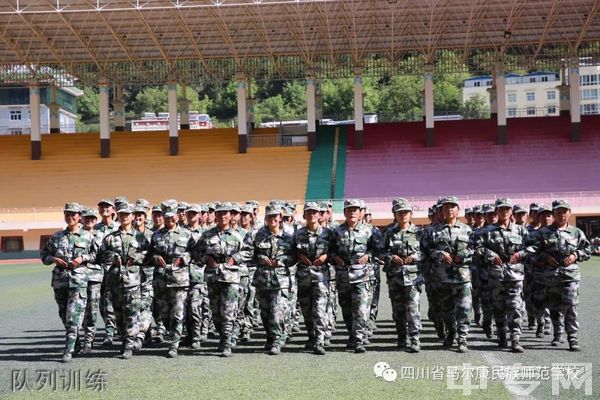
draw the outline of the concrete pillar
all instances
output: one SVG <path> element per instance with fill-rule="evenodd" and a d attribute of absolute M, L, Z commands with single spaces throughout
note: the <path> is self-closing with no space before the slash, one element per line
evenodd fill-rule
<path fill-rule="evenodd" d="M 496 87 L 497 115 L 498 134 L 497 143 L 500 144 L 507 144 L 507 121 L 506 98 L 506 87 L 504 65 L 503 63 L 499 63 L 495 71 Z"/>
<path fill-rule="evenodd" d="M 110 86 L 108 80 L 102 78 L 99 82 L 99 111 L 100 133 L 100 154 L 102 158 L 110 158 L 110 131 L 109 108 L 109 92 Z"/>
<path fill-rule="evenodd" d="M 426 147 L 434 147 L 435 143 L 434 118 L 434 104 L 433 79 L 434 65 L 429 63 L 425 64 L 424 73 L 424 109 L 426 129 Z"/>
<path fill-rule="evenodd" d="M 579 65 L 578 60 L 576 59 L 571 61 L 569 72 L 570 100 L 571 131 L 571 142 L 577 142 L 581 140 L 581 129 L 580 125 L 581 121 L 580 98 L 580 88 Z"/>
<path fill-rule="evenodd" d="M 180 129 L 185 130 L 183 129 L 190 130 L 189 107 L 189 101 L 187 98 L 187 86 L 185 82 L 181 82 L 182 91 L 182 95 L 179 101 L 180 123 Z"/>
<path fill-rule="evenodd" d="M 57 101 L 57 90 L 56 86 L 50 86 L 50 102 L 49 106 L 50 118 L 50 133 L 52 134 L 56 133 L 60 133 L 60 107 Z"/>
<path fill-rule="evenodd" d="M 40 107 L 40 95 L 39 84 L 36 82 L 32 82 L 29 87 L 30 101 L 30 129 L 31 151 L 31 160 L 37 160 L 41 159 L 41 130 Z"/>
<path fill-rule="evenodd" d="M 241 72 L 236 75 L 237 83 L 236 89 L 237 95 L 237 105 L 238 127 L 238 149 L 239 153 L 247 153 L 248 142 L 247 107 L 247 100 L 246 93 L 247 83 L 245 74 Z"/>
<path fill-rule="evenodd" d="M 113 112 L 115 128 L 115 131 L 125 131 L 125 104 L 123 100 L 122 89 L 121 85 L 115 85 L 113 107 Z"/>
<path fill-rule="evenodd" d="M 570 116 L 570 87 L 567 82 L 568 68 L 567 63 L 562 63 L 560 68 L 562 69 L 560 73 L 561 77 L 561 85 L 556 87 L 559 92 L 559 96 L 560 116 Z"/>
<path fill-rule="evenodd" d="M 248 130 L 248 134 L 252 134 L 255 127 L 255 115 L 254 111 L 255 103 L 255 99 L 253 95 L 252 84 L 252 79 L 248 77 L 247 80 L 247 89 L 246 93 L 247 103 L 247 110 Z"/>
<path fill-rule="evenodd" d="M 170 81 L 168 84 L 168 99 L 169 125 L 169 139 L 170 155 L 175 156 L 178 154 L 179 143 L 178 128 L 178 113 L 177 94 L 176 90 L 177 86 L 176 82 Z"/>
<path fill-rule="evenodd" d="M 495 120 L 497 119 L 497 91 L 495 79 L 495 75 L 493 78 L 493 83 L 491 87 L 487 89 L 488 93 L 489 93 L 490 105 L 490 119 Z"/>
<path fill-rule="evenodd" d="M 363 102 L 362 79 L 361 75 L 363 70 L 359 67 L 354 67 L 354 107 L 355 129 L 355 142 L 354 147 L 357 149 L 362 149 L 364 146 L 364 115 Z"/>
<path fill-rule="evenodd" d="M 316 113 L 315 80 L 313 75 L 309 74 L 306 79 L 306 92 L 307 114 L 307 123 L 308 145 L 308 150 L 312 151 L 316 149 Z"/>

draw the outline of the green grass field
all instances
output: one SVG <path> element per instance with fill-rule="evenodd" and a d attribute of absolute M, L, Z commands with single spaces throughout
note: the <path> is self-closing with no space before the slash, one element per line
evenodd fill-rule
<path fill-rule="evenodd" d="M 306 335 L 298 333 L 280 356 L 268 356 L 263 353 L 264 333 L 260 330 L 251 344 L 238 346 L 232 358 L 224 359 L 216 355 L 216 341 L 211 341 L 201 350 L 182 349 L 180 358 L 173 360 L 165 358 L 167 349 L 163 347 L 144 348 L 129 361 L 117 359 L 118 347 L 98 348 L 90 355 L 76 357 L 70 365 L 59 364 L 64 344 L 64 333 L 59 320 L 50 283 L 50 269 L 41 265 L 0 265 L 0 398 L 102 398 L 123 399 L 206 398 L 321 399 L 414 398 L 463 398 L 462 390 L 448 389 L 446 379 L 447 367 L 469 363 L 474 367 L 511 366 L 517 362 L 527 366 L 547 366 L 559 362 L 593 363 L 600 360 L 598 336 L 600 325 L 596 300 L 600 294 L 600 258 L 584 263 L 579 312 L 581 353 L 570 353 L 566 344 L 559 348 L 550 347 L 550 338 L 539 339 L 525 327 L 522 343 L 526 351 L 520 355 L 497 349 L 495 342 L 485 339 L 479 327 L 471 326 L 470 353 L 462 354 L 442 348 L 429 321 L 423 320 L 422 351 L 418 355 L 397 351 L 387 287 L 383 282 L 377 331 L 366 354 L 355 355 L 344 348 L 347 335 L 338 316 L 338 329 L 333 341 L 333 349 L 324 356 L 315 356 L 303 350 Z M 36 377 L 47 370 L 59 375 L 64 372 L 84 375 L 82 383 L 68 391 L 59 380 L 55 392 L 49 384 L 36 387 Z M 487 389 L 475 389 L 469 397 L 499 400 L 518 397 L 498 379 L 489 381 Z M 399 373 L 396 382 L 387 382 L 375 376 L 373 366 L 382 360 Z M 102 393 L 86 388 L 85 374 L 100 370 L 106 373 Z M 552 398 L 552 383 L 547 378 L 534 390 L 530 398 Z M 561 397 L 577 398 L 600 398 L 600 387 L 587 397 L 582 389 L 561 390 Z M 31 389 L 14 390 L 14 374 L 22 378 L 26 374 Z M 409 378 L 401 372 L 419 371 L 428 372 L 428 377 Z M 592 375 L 596 383 L 600 382 L 600 365 L 593 365 Z M 440 368 L 441 376 L 435 376 L 434 368 Z M 428 309 L 423 295 L 422 311 Z M 102 340 L 102 329 L 98 336 Z"/>

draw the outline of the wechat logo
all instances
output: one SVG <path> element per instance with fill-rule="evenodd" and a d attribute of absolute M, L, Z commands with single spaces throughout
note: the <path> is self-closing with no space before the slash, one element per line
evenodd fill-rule
<path fill-rule="evenodd" d="M 377 378 L 383 378 L 387 382 L 394 382 L 397 378 L 397 374 L 396 370 L 392 369 L 388 363 L 381 361 L 376 363 L 373 369 L 374 373 Z"/>

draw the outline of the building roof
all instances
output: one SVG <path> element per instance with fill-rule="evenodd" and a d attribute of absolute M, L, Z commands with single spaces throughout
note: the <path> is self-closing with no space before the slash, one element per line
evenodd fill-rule
<path fill-rule="evenodd" d="M 0 64 L 3 68 L 0 81 L 44 79 L 59 70 L 88 83 L 97 83 L 101 76 L 112 81 L 126 83 L 164 82 L 168 80 L 233 79 L 240 70 L 263 79 L 303 77 L 310 73 L 320 76 L 352 76 L 354 66 L 369 68 L 369 72 L 422 72 L 424 62 L 435 62 L 438 52 L 445 49 L 457 51 L 461 56 L 460 64 L 436 65 L 436 71 L 464 70 L 464 63 L 477 58 L 485 70 L 509 53 L 515 66 L 552 65 L 567 57 L 584 54 L 594 58 L 600 55 L 600 2 L 592 0 L 493 0 L 489 1 L 471 0 L 414 1 L 404 0 L 41 0 L 12 0 L 0 3 Z M 412 55 L 418 61 L 407 61 Z"/>

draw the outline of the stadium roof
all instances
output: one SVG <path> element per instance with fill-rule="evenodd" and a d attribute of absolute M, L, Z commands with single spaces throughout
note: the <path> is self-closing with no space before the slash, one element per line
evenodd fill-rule
<path fill-rule="evenodd" d="M 355 66 L 361 66 L 369 73 L 420 73 L 425 62 L 435 63 L 441 50 L 456 50 L 461 57 L 456 63 L 436 64 L 437 70 L 450 72 L 464 70 L 463 63 L 487 73 L 500 58 L 515 68 L 555 69 L 563 58 L 582 56 L 597 57 L 600 53 L 600 0 L 303 0 L 4 0 L 0 6 L 0 82 L 25 81 L 64 74 L 65 80 L 70 75 L 89 83 L 97 82 L 100 76 L 122 83 L 164 82 L 170 78 L 191 81 L 208 78 L 226 80 L 242 70 L 259 79 L 299 78 L 311 71 L 318 76 L 351 76 Z"/>

